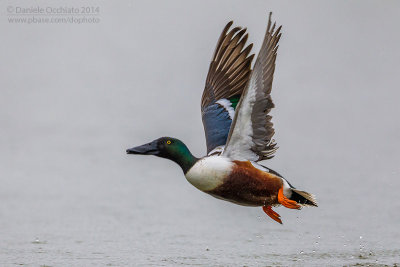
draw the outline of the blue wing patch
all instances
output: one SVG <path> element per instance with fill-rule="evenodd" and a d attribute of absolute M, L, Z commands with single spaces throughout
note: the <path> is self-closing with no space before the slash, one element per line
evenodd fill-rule
<path fill-rule="evenodd" d="M 214 103 L 203 109 L 202 116 L 203 124 L 205 132 L 207 147 L 207 153 L 208 153 L 218 146 L 225 145 L 226 143 L 232 121 L 228 111 L 225 107 L 218 103 Z"/>

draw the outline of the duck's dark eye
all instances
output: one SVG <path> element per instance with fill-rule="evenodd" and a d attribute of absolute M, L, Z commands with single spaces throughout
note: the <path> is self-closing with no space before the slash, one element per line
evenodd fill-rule
<path fill-rule="evenodd" d="M 170 145 L 172 143 L 170 142 L 172 141 L 168 140 L 167 139 L 166 144 Z"/>

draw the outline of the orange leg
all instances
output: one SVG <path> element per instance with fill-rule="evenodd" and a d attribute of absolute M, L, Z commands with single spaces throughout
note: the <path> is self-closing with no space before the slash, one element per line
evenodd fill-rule
<path fill-rule="evenodd" d="M 283 193 L 283 188 L 282 186 L 279 190 L 278 195 L 278 202 L 287 208 L 292 209 L 301 209 L 301 205 L 299 205 L 296 201 L 288 199 Z"/>
<path fill-rule="evenodd" d="M 282 224 L 282 222 L 280 218 L 280 215 L 274 211 L 273 211 L 271 206 L 264 206 L 262 207 L 264 212 L 270 217 L 277 222 L 281 224 Z"/>

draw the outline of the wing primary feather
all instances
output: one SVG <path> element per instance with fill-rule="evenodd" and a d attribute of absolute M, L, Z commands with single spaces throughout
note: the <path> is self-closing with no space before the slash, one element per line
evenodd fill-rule
<path fill-rule="evenodd" d="M 242 29 L 235 35 L 230 43 L 226 48 L 226 52 L 221 60 L 221 69 L 224 69 L 227 63 L 228 65 L 235 57 L 232 56 L 237 49 L 239 48 L 239 53 L 241 49 L 240 46 L 241 42 L 240 41 L 246 30 L 247 29 Z"/>
<path fill-rule="evenodd" d="M 221 58 L 223 57 L 227 47 L 229 43 L 228 42 L 232 41 L 232 38 L 235 33 L 241 29 L 240 27 L 236 27 L 229 31 L 228 33 L 225 37 L 222 43 L 221 44 L 221 48 L 218 52 L 217 57 L 216 55 L 215 61 L 218 62 L 217 68 L 218 68 L 220 63 L 221 63 Z"/>
<path fill-rule="evenodd" d="M 212 61 L 215 61 L 216 58 L 219 50 L 221 46 L 221 44 L 225 38 L 226 36 L 226 34 L 231 26 L 232 26 L 233 22 L 234 21 L 231 21 L 227 23 L 222 32 L 217 43 L 213 56 Z"/>

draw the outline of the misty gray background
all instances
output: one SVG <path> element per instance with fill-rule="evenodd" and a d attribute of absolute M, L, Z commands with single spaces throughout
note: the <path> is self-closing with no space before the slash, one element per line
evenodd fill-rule
<path fill-rule="evenodd" d="M 201 265 L 206 266 L 295 266 L 392 265 L 400 263 L 400 205 L 398 200 L 400 181 L 399 65 L 400 59 L 400 3 L 396 1 L 77 1 L 4 1 L 0 1 L 0 63 L 0 266 L 149 266 Z M 272 113 L 279 148 L 274 159 L 263 163 L 283 174 L 296 187 L 316 194 L 320 206 L 299 211 L 277 208 L 285 224 L 280 225 L 268 218 L 260 208 L 246 208 L 215 199 L 197 190 L 186 181 L 181 170 L 175 163 L 158 158 L 126 155 L 125 149 L 166 135 L 182 139 L 196 156 L 203 156 L 206 150 L 200 114 L 200 100 L 210 60 L 221 30 L 229 20 L 248 28 L 250 42 L 254 42 L 253 52 L 258 52 L 265 31 L 268 11 L 273 11 L 273 19 L 283 26 L 272 93 L 276 106 Z M 6 8 L 10 6 L 100 6 L 99 24 L 9 24 Z"/>

